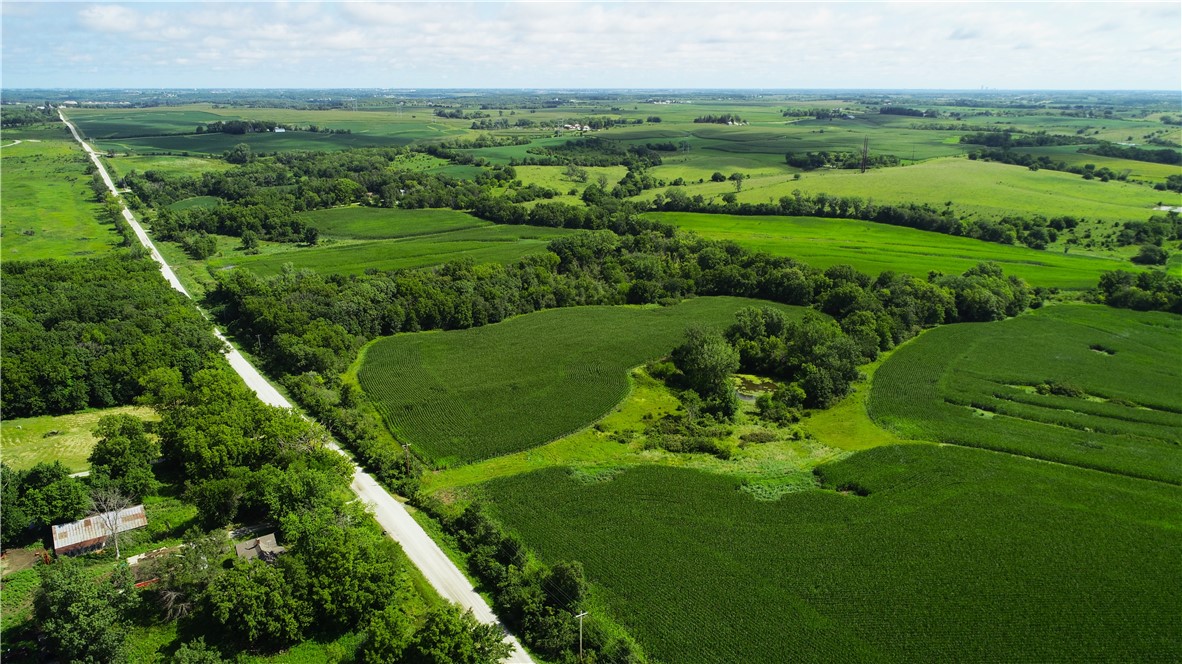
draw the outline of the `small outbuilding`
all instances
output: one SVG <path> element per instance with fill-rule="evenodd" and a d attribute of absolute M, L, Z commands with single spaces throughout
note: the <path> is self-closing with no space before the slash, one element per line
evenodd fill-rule
<path fill-rule="evenodd" d="M 236 556 L 245 560 L 260 559 L 266 562 L 273 562 L 278 556 L 286 551 L 285 547 L 278 545 L 274 532 L 266 535 L 242 542 L 235 545 Z"/>
<path fill-rule="evenodd" d="M 147 518 L 142 504 L 121 510 L 116 513 L 109 512 L 90 516 L 75 522 L 51 527 L 54 550 L 57 555 L 72 555 L 104 549 L 107 541 L 113 534 L 110 530 L 110 524 L 114 522 L 116 534 L 148 526 Z"/>

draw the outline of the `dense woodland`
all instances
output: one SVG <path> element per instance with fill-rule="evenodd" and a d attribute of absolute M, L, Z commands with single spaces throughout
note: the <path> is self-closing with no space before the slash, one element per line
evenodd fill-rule
<path fill-rule="evenodd" d="M 164 283 L 157 265 L 147 258 L 135 258 L 124 252 L 113 256 L 67 262 L 46 260 L 33 262 L 5 261 L 3 265 L 4 305 L 0 320 L 4 343 L 1 377 L 3 394 L 3 418 L 69 413 L 90 407 L 106 407 L 131 404 L 142 392 L 141 380 L 154 369 L 171 366 L 188 378 L 209 364 L 209 354 L 219 352 L 220 344 L 211 336 L 210 325 L 187 300 Z"/>

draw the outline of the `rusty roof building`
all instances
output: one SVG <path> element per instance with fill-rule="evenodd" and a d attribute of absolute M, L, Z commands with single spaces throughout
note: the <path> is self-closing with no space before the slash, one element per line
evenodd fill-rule
<path fill-rule="evenodd" d="M 55 553 L 59 555 L 70 555 L 102 549 L 111 535 L 106 517 L 111 512 L 89 516 L 73 523 L 51 526 Z M 143 504 L 118 511 L 116 518 L 116 531 L 119 533 L 147 526 L 147 519 Z"/>
<path fill-rule="evenodd" d="M 285 552 L 286 548 L 277 544 L 276 535 L 273 533 L 235 544 L 235 550 L 238 557 L 247 560 L 258 558 L 266 562 L 272 562 L 281 554 Z"/>

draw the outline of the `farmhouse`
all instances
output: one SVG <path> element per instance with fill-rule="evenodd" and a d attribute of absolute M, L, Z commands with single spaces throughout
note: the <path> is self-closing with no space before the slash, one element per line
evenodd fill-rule
<path fill-rule="evenodd" d="M 235 544 L 235 551 L 237 556 L 245 560 L 260 559 L 266 562 L 273 562 L 278 556 L 286 551 L 285 547 L 279 546 L 274 533 Z"/>
<path fill-rule="evenodd" d="M 286 129 L 282 127 L 275 127 L 273 130 L 274 133 L 285 133 Z"/>
<path fill-rule="evenodd" d="M 108 516 L 111 512 L 90 516 L 75 522 L 51 527 L 55 553 L 59 555 L 73 555 L 102 549 L 111 535 L 108 524 L 113 521 Z M 148 521 L 142 504 L 119 511 L 114 521 L 118 533 L 145 527 Z"/>

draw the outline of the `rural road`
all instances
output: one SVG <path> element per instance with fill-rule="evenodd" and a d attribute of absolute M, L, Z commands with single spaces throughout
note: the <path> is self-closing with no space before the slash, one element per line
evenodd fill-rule
<path fill-rule="evenodd" d="M 399 502 L 372 477 L 355 464 L 351 488 L 360 499 L 372 508 L 376 520 L 389 536 L 399 543 L 411 561 L 443 597 L 471 611 L 478 620 L 484 623 L 501 625 L 489 606 L 455 565 Z M 226 346 L 226 356 L 233 368 L 262 401 L 270 405 L 290 409 L 291 405 L 215 327 L 215 334 Z M 160 266 L 162 274 L 172 287 L 187 297 L 191 297 L 128 208 L 123 206 L 122 213 L 140 241 L 150 252 L 152 257 Z M 83 140 L 73 124 L 69 122 L 59 108 L 59 116 L 89 156 L 112 194 L 118 194 L 115 185 L 95 151 Z M 534 664 L 531 659 L 514 636 L 506 632 L 505 640 L 513 646 L 513 652 L 504 662 L 508 664 Z M 348 457 L 335 443 L 330 443 L 330 448 Z"/>

